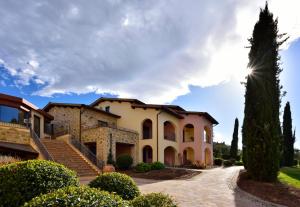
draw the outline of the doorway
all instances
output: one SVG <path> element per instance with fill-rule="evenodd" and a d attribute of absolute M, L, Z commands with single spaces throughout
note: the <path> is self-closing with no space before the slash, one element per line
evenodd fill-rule
<path fill-rule="evenodd" d="M 40 137 L 40 118 L 38 116 L 34 115 L 34 131 L 38 137 L 39 139 Z"/>

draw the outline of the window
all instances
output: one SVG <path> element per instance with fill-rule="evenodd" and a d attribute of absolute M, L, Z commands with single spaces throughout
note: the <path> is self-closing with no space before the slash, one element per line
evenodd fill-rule
<path fill-rule="evenodd" d="M 101 127 L 107 127 L 108 125 L 108 123 L 104 121 L 100 120 L 98 120 L 98 125 Z"/>
<path fill-rule="evenodd" d="M 106 106 L 105 109 L 106 112 L 110 112 L 110 106 Z"/>
<path fill-rule="evenodd" d="M 27 112 L 25 112 L 16 108 L 8 107 L 9 106 L 0 105 L 0 121 L 3 122 L 11 123 L 20 124 L 24 125 L 24 119 L 28 119 L 29 117 L 29 113 Z"/>
<path fill-rule="evenodd" d="M 176 140 L 175 130 L 175 126 L 169 121 L 165 121 L 164 124 L 164 139 L 174 141 Z"/>
<path fill-rule="evenodd" d="M 152 137 L 152 121 L 150 119 L 146 119 L 143 123 L 143 139 L 151 139 Z"/>
<path fill-rule="evenodd" d="M 194 140 L 194 126 L 192 124 L 188 124 L 184 126 L 183 133 L 183 142 L 193 142 Z"/>

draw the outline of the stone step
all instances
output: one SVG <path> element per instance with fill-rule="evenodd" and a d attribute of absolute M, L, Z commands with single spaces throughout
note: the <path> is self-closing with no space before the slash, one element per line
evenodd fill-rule
<path fill-rule="evenodd" d="M 42 143 L 44 144 L 48 151 L 56 162 L 60 163 L 73 170 L 77 172 L 78 176 L 94 176 L 98 174 L 98 173 L 90 164 L 85 158 L 84 160 L 84 156 L 80 154 L 75 150 L 66 142 L 61 140 L 57 140 L 41 139 Z"/>

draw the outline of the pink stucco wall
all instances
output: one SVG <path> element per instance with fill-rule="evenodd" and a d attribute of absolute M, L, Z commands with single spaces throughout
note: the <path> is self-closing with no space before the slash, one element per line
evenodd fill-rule
<path fill-rule="evenodd" d="M 191 147 L 194 151 L 194 162 L 197 163 L 205 164 L 205 149 L 207 148 L 211 151 L 211 155 L 210 159 L 212 164 L 213 157 L 213 153 L 212 144 L 209 144 L 205 143 L 204 136 L 204 128 L 205 126 L 209 128 L 212 133 L 212 124 L 207 120 L 203 117 L 200 116 L 196 114 L 191 114 L 187 115 L 184 115 L 185 118 L 180 120 L 180 125 L 179 123 L 180 130 L 179 151 L 180 155 L 183 156 L 183 152 L 186 148 Z M 194 141 L 192 142 L 183 142 L 183 132 L 184 126 L 187 124 L 192 124 L 194 127 Z"/>

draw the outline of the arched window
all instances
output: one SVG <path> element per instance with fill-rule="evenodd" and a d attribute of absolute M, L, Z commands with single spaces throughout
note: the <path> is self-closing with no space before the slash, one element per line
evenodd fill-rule
<path fill-rule="evenodd" d="M 146 119 L 143 123 L 142 130 L 143 128 L 143 139 L 152 139 L 152 121 L 150 119 Z"/>
<path fill-rule="evenodd" d="M 164 124 L 164 139 L 168 140 L 175 141 L 176 137 L 175 132 L 175 126 L 169 121 L 165 121 Z"/>
<path fill-rule="evenodd" d="M 187 124 L 184 126 L 183 133 L 183 142 L 193 142 L 194 140 L 194 126 L 191 124 Z"/>
<path fill-rule="evenodd" d="M 212 134 L 211 136 L 211 131 L 206 125 L 204 128 L 204 136 L 205 142 L 211 144 L 211 140 Z"/>
<path fill-rule="evenodd" d="M 143 150 L 143 162 L 146 163 L 152 163 L 153 159 L 152 155 L 153 157 L 153 154 L 152 147 L 148 145 L 144 147 Z"/>

